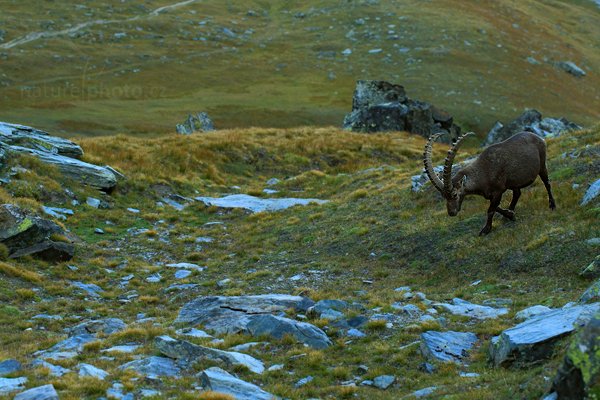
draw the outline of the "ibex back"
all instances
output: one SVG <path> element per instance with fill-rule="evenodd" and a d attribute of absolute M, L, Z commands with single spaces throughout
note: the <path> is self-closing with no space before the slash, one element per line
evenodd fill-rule
<path fill-rule="evenodd" d="M 440 191 L 446 200 L 448 214 L 455 217 L 460 210 L 464 196 L 473 194 L 482 196 L 490 201 L 486 224 L 480 232 L 480 236 L 491 232 L 493 215 L 497 212 L 511 220 L 515 219 L 515 208 L 521 194 L 521 189 L 532 184 L 539 175 L 548 193 L 550 209 L 554 210 L 556 206 L 552 193 L 546 166 L 546 146 L 543 139 L 530 132 L 524 132 L 517 134 L 502 142 L 489 146 L 481 153 L 477 159 L 457 172 L 452 177 L 452 165 L 457 151 L 462 141 L 469 135 L 474 134 L 470 132 L 458 138 L 445 159 L 443 175 L 441 180 L 432 168 L 431 154 L 433 142 L 442 134 L 437 134 L 430 137 L 425 147 L 424 156 L 425 171 L 435 188 Z M 513 196 L 508 209 L 499 208 L 503 193 L 507 190 L 512 190 Z"/>

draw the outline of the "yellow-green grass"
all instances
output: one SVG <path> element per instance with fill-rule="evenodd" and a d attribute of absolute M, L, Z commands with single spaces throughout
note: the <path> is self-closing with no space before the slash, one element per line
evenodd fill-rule
<path fill-rule="evenodd" d="M 208 111 L 219 128 L 259 126 L 286 127 L 309 125 L 340 125 L 349 109 L 356 79 L 383 79 L 405 85 L 410 97 L 428 101 L 450 111 L 462 125 L 483 135 L 497 119 L 510 120 L 527 107 L 540 109 L 545 115 L 565 116 L 587 126 L 599 117 L 600 60 L 597 44 L 600 31 L 597 21 L 600 11 L 591 1 L 540 1 L 467 2 L 461 1 L 349 3 L 307 1 L 302 3 L 252 1 L 236 4 L 214 0 L 200 1 L 148 18 L 149 11 L 170 2 L 137 0 L 112 6 L 96 0 L 85 3 L 88 8 L 78 8 L 69 3 L 40 6 L 34 2 L 10 2 L 0 17 L 8 42 L 34 31 L 61 30 L 82 22 L 100 19 L 122 20 L 139 16 L 137 21 L 90 26 L 72 37 L 67 35 L 30 42 L 11 49 L 3 49 L 0 95 L 3 99 L 2 120 L 24 123 L 69 135 L 125 134 L 148 135 L 171 132 L 191 112 Z M 588 71 L 588 75 L 580 80 L 553 66 L 554 62 L 571 60 Z M 236 32 L 236 39 L 224 35 L 223 27 Z M 534 56 L 541 65 L 531 65 L 526 57 Z M 353 53 L 346 58 L 341 52 L 350 47 Z M 123 39 L 114 39 L 115 33 L 127 33 Z M 256 11 L 259 16 L 247 16 L 248 9 Z M 380 53 L 370 54 L 368 50 L 382 48 Z M 363 26 L 355 21 L 360 19 L 368 21 Z M 254 32 L 240 39 L 249 28 Z M 294 16 L 303 11 L 305 18 Z"/>

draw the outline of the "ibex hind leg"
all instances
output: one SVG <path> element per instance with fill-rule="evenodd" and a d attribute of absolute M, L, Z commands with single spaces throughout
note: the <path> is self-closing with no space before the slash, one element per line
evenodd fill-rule
<path fill-rule="evenodd" d="M 504 209 L 498 208 L 498 212 L 504 216 L 504 217 L 513 221 L 515 221 L 515 211 L 516 205 L 521 195 L 521 190 L 517 188 L 518 189 L 512 189 L 512 199 L 508 209 Z"/>
<path fill-rule="evenodd" d="M 548 173 L 546 167 L 544 162 L 544 164 L 539 175 L 545 187 L 548 194 L 549 200 L 549 208 L 553 211 L 556 207 L 555 200 L 554 200 L 548 176 Z"/>

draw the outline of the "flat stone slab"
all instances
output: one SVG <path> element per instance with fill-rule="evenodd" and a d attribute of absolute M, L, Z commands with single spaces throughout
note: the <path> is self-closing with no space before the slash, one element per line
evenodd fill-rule
<path fill-rule="evenodd" d="M 536 305 L 529 307 L 520 311 L 515 314 L 515 319 L 520 320 L 526 320 L 533 317 L 552 311 L 552 309 L 548 307 L 541 305 Z"/>
<path fill-rule="evenodd" d="M 174 339 L 168 336 L 160 336 L 155 339 L 155 344 L 159 351 L 168 357 L 184 361 L 187 363 L 193 363 L 201 359 L 205 359 L 222 362 L 229 366 L 234 365 L 241 365 L 247 368 L 251 371 L 258 374 L 262 374 L 265 369 L 264 364 L 259 360 L 249 355 L 233 351 L 232 352 L 196 345 L 187 341 Z"/>
<path fill-rule="evenodd" d="M 474 333 L 449 331 L 445 332 L 432 331 L 428 331 L 421 334 L 421 352 L 427 359 L 445 362 L 453 362 L 461 364 L 468 356 L 468 352 L 475 344 L 478 340 Z"/>
<path fill-rule="evenodd" d="M 553 346 L 557 340 L 571 333 L 579 327 L 585 325 L 600 308 L 600 303 L 593 303 L 554 310 L 531 318 L 515 326 L 504 331 L 498 336 L 492 339 L 490 350 L 490 358 L 496 366 L 507 366 L 515 363 L 522 365 L 540 360 L 551 356 Z"/>
<path fill-rule="evenodd" d="M 150 377 L 159 377 L 163 376 L 172 377 L 179 377 L 181 370 L 172 359 L 163 357 L 152 356 L 150 357 L 129 362 L 120 366 L 119 369 L 125 370 L 126 369 L 130 369 L 142 375 Z"/>
<path fill-rule="evenodd" d="M 453 298 L 452 304 L 444 303 L 437 303 L 433 305 L 442 308 L 455 315 L 465 316 L 477 319 L 492 319 L 508 313 L 508 308 L 497 308 L 475 304 L 458 298 Z"/>
<path fill-rule="evenodd" d="M 18 394 L 14 398 L 14 400 L 59 400 L 58 394 L 54 388 L 53 385 L 49 384 L 27 390 Z"/>
<path fill-rule="evenodd" d="M 24 388 L 25 383 L 27 383 L 28 379 L 24 377 L 20 377 L 18 378 L 0 378 L 0 395 L 7 394 L 14 391 L 20 390 Z"/>
<path fill-rule="evenodd" d="M 592 184 L 590 186 L 587 190 L 582 200 L 581 205 L 586 205 L 591 202 L 595 199 L 600 195 L 600 179 L 598 179 Z"/>
<path fill-rule="evenodd" d="M 200 373 L 200 378 L 201 384 L 205 389 L 220 393 L 226 394 L 231 396 L 237 400 L 274 400 L 276 397 L 257 386 L 251 383 L 246 382 L 217 367 L 213 367 L 205 370 Z"/>
<path fill-rule="evenodd" d="M 42 359 L 36 359 L 32 364 L 32 366 L 37 367 L 47 368 L 51 376 L 60 377 L 67 373 L 71 372 L 71 370 L 60 366 L 54 365 Z"/>
<path fill-rule="evenodd" d="M 78 335 L 83 334 L 93 334 L 102 333 L 108 335 L 124 330 L 127 326 L 121 319 L 117 318 L 104 318 L 106 319 L 92 320 L 83 322 L 67 330 L 69 333 Z"/>
<path fill-rule="evenodd" d="M 265 199 L 243 194 L 238 194 L 234 195 L 231 195 L 220 198 L 204 197 L 196 197 L 195 200 L 202 202 L 208 206 L 215 206 L 223 208 L 242 208 L 252 212 L 277 211 L 283 210 L 297 205 L 301 205 L 305 206 L 311 203 L 324 204 L 328 202 L 327 200 L 323 200 L 308 198 L 309 199 L 293 198 L 269 198 Z"/>

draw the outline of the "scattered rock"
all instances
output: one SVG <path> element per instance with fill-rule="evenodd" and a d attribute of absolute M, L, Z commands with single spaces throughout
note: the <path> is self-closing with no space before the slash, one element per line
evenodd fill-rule
<path fill-rule="evenodd" d="M 199 375 L 202 387 L 208 390 L 229 395 L 238 400 L 273 400 L 275 397 L 271 394 L 263 390 L 257 386 L 239 379 L 218 367 L 213 367 L 202 371 Z"/>
<path fill-rule="evenodd" d="M 222 362 L 229 366 L 234 365 L 241 365 L 247 368 L 251 371 L 258 374 L 262 374 L 265 368 L 262 362 L 248 355 L 236 352 L 230 352 L 197 345 L 186 341 L 174 339 L 168 336 L 155 337 L 155 345 L 161 353 L 171 358 L 184 361 L 187 364 L 194 363 L 199 360 L 205 359 Z"/>
<path fill-rule="evenodd" d="M 222 198 L 200 197 L 196 197 L 195 200 L 202 202 L 208 206 L 215 206 L 223 208 L 241 208 L 246 209 L 252 212 L 277 211 L 286 209 L 297 205 L 301 205 L 305 206 L 312 203 L 320 204 L 324 204 L 328 202 L 327 200 L 292 198 L 273 198 L 265 199 L 243 194 L 237 194 L 235 195 L 230 195 Z"/>
<path fill-rule="evenodd" d="M 530 131 L 543 138 L 559 136 L 562 132 L 567 131 L 581 129 L 579 125 L 571 122 L 564 118 L 557 119 L 553 118 L 546 118 L 542 119 L 542 114 L 538 111 L 530 108 L 514 120 L 505 126 L 501 123 L 497 122 L 487 136 L 485 144 L 487 145 L 503 141 L 514 135 L 523 131 Z"/>
<path fill-rule="evenodd" d="M 396 377 L 391 375 L 380 375 L 382 376 L 378 376 L 373 379 L 373 386 L 378 388 L 384 390 L 388 389 L 396 380 Z"/>
<path fill-rule="evenodd" d="M 164 376 L 171 377 L 179 377 L 181 370 L 172 359 L 163 357 L 152 356 L 150 357 L 129 362 L 120 366 L 119 369 L 125 370 L 130 369 L 138 373 L 138 374 L 152 378 Z"/>
<path fill-rule="evenodd" d="M 585 278 L 596 278 L 600 277 L 600 255 L 598 255 L 590 264 L 581 271 L 580 276 L 584 277 Z"/>
<path fill-rule="evenodd" d="M 85 344 L 96 340 L 95 336 L 87 333 L 70 337 L 58 343 L 46 350 L 36 352 L 34 355 L 43 359 L 52 359 L 57 360 L 74 358 L 82 351 Z"/>
<path fill-rule="evenodd" d="M 132 353 L 134 352 L 141 347 L 140 345 L 136 344 L 123 344 L 125 345 L 121 345 L 113 346 L 107 349 L 102 350 L 102 352 L 110 353 L 114 352 L 119 353 Z"/>
<path fill-rule="evenodd" d="M 304 386 L 314 380 L 314 377 L 309 375 L 301 379 L 294 384 L 294 387 L 297 388 Z"/>
<path fill-rule="evenodd" d="M 31 256 L 50 262 L 55 263 L 67 261 L 73 258 L 75 250 L 73 244 L 61 242 L 56 242 L 49 240 L 47 240 L 40 243 L 16 251 L 10 255 L 10 258 L 18 258 L 27 256 Z"/>
<path fill-rule="evenodd" d="M 453 298 L 452 304 L 442 303 L 437 303 L 433 305 L 444 309 L 455 315 L 460 315 L 478 319 L 493 319 L 508 313 L 508 308 L 496 308 L 474 304 L 458 298 Z"/>
<path fill-rule="evenodd" d="M 0 362 L 0 377 L 8 375 L 21 370 L 22 366 L 20 362 L 14 359 L 10 359 Z"/>
<path fill-rule="evenodd" d="M 99 294 L 105 291 L 102 288 L 95 284 L 87 284 L 82 282 L 76 281 L 75 282 L 71 282 L 71 285 L 76 287 L 82 290 L 88 295 L 92 297 L 98 298 L 102 295 Z"/>
<path fill-rule="evenodd" d="M 556 63 L 556 66 L 561 69 L 570 74 L 576 77 L 582 77 L 586 75 L 586 72 L 575 64 L 574 62 L 570 61 L 563 61 Z"/>
<path fill-rule="evenodd" d="M 478 339 L 474 333 L 449 331 L 445 332 L 428 331 L 421 334 L 421 351 L 424 357 L 433 360 L 445 362 L 453 362 L 461 364 L 468 356 L 468 351 L 474 346 Z"/>
<path fill-rule="evenodd" d="M 492 339 L 490 347 L 490 356 L 493 363 L 498 366 L 507 366 L 514 364 L 520 366 L 546 358 L 551 356 L 554 344 L 559 339 L 573 332 L 576 328 L 585 324 L 600 308 L 600 302 L 588 305 L 582 305 L 554 310 L 531 318 L 515 326 L 504 331 L 498 336 Z"/>
<path fill-rule="evenodd" d="M 204 112 L 200 112 L 199 114 L 193 115 L 190 114 L 184 123 L 176 125 L 176 129 L 177 133 L 185 135 L 189 135 L 195 132 L 206 132 L 215 130 L 213 123 L 208 114 Z"/>
<path fill-rule="evenodd" d="M 207 268 L 191 263 L 173 263 L 171 264 L 167 264 L 166 267 L 172 268 L 192 270 L 200 272 L 204 271 Z"/>
<path fill-rule="evenodd" d="M 14 398 L 14 400 L 59 400 L 58 395 L 52 384 L 50 384 L 27 390 L 18 394 Z"/>
<path fill-rule="evenodd" d="M 590 186 L 587 190 L 582 200 L 581 205 L 586 205 L 591 202 L 595 199 L 600 195 L 600 179 L 598 179 L 592 184 Z"/>
<path fill-rule="evenodd" d="M 44 368 L 48 370 L 51 376 L 60 377 L 66 374 L 67 373 L 71 372 L 71 370 L 63 367 L 54 365 L 48 362 L 41 359 L 36 359 L 36 360 L 32 362 L 32 366 L 35 367 L 39 367 Z"/>
<path fill-rule="evenodd" d="M 103 380 L 109 375 L 109 373 L 101 369 L 89 364 L 82 363 L 78 365 L 79 371 L 79 376 L 93 377 L 98 379 Z"/>
<path fill-rule="evenodd" d="M 559 399 L 581 399 L 588 398 L 591 389 L 597 388 L 600 381 L 600 354 L 598 350 L 600 349 L 600 315 L 596 314 L 576 336 L 570 345 L 554 380 L 552 390 L 556 392 Z"/>
<path fill-rule="evenodd" d="M 425 102 L 408 99 L 403 86 L 383 81 L 372 81 L 358 80 L 356 86 L 353 97 L 352 111 L 344 118 L 344 129 L 361 132 L 400 131 L 404 130 L 427 137 L 434 133 L 445 131 L 450 133 L 450 138 L 456 138 L 460 133 L 460 128 L 453 123 L 453 119 L 451 115 Z"/>
<path fill-rule="evenodd" d="M 518 312 L 514 315 L 517 320 L 526 320 L 535 316 L 543 314 L 553 310 L 552 309 L 548 307 L 541 305 L 534 305 Z"/>
<path fill-rule="evenodd" d="M 46 214 L 54 218 L 62 220 L 66 220 L 68 215 L 69 216 L 74 215 L 74 211 L 70 209 L 54 207 L 42 206 L 42 211 Z"/>
<path fill-rule="evenodd" d="M 183 335 L 198 338 L 211 338 L 214 337 L 205 332 L 201 330 L 194 328 L 186 328 L 175 331 L 179 335 Z"/>
<path fill-rule="evenodd" d="M 115 318 L 107 318 L 103 319 L 86 321 L 66 330 L 72 335 L 91 334 L 103 333 L 101 334 L 109 335 L 124 330 L 127 326 L 121 319 Z"/>

